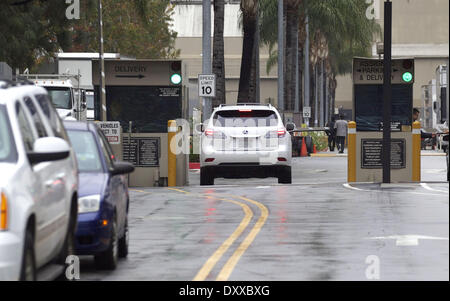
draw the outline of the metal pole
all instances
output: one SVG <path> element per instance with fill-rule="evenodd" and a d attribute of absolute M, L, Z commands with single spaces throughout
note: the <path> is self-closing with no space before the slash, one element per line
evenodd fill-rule
<path fill-rule="evenodd" d="M 329 88 L 329 77 L 327 76 L 325 76 L 325 123 L 324 121 L 325 125 L 330 121 L 330 105 Z"/>
<path fill-rule="evenodd" d="M 392 28 L 392 3 L 388 0 L 384 5 L 384 64 L 383 87 L 383 145 L 382 150 L 383 172 L 383 183 L 391 183 L 391 169 L 390 165 L 391 159 L 391 103 L 392 94 L 391 73 Z"/>
<path fill-rule="evenodd" d="M 255 41 L 255 61 L 256 67 L 255 65 L 256 80 L 255 78 L 256 84 L 256 101 L 257 103 L 261 103 L 260 94 L 260 37 L 259 16 L 259 3 L 258 5 L 258 11 L 256 15 L 256 20 Z"/>
<path fill-rule="evenodd" d="M 100 118 L 103 122 L 107 120 L 106 103 L 106 99 L 105 78 L 104 55 L 104 47 L 103 32 L 102 9 L 102 0 L 98 0 L 98 5 L 99 37 L 99 70 L 100 74 L 99 79 L 99 91 L 101 107 L 100 110 L 101 114 Z"/>
<path fill-rule="evenodd" d="M 320 119 L 320 126 L 324 126 L 324 64 L 324 60 L 323 58 L 321 62 L 320 77 Z"/>
<path fill-rule="evenodd" d="M 212 70 L 211 63 L 211 0 L 203 0 L 202 13 L 203 11 L 202 28 L 202 74 L 211 74 Z M 202 101 L 203 107 L 203 121 L 209 118 L 212 112 L 212 108 L 211 99 L 204 97 Z"/>
<path fill-rule="evenodd" d="M 310 68 L 309 59 L 310 61 L 309 54 L 309 18 L 307 12 L 306 14 L 305 24 L 306 36 L 304 54 L 304 98 L 303 96 L 304 106 L 302 107 L 309 107 L 310 105 Z M 306 123 L 308 127 L 310 118 L 306 118 Z"/>
<path fill-rule="evenodd" d="M 284 112 L 284 31 L 283 8 L 283 0 L 278 0 L 278 67 L 278 108 L 280 112 Z"/>
<path fill-rule="evenodd" d="M 318 95 L 319 91 L 319 77 L 318 72 L 320 63 L 320 58 L 319 61 L 315 65 L 314 71 L 315 81 L 315 104 L 314 117 L 315 115 L 314 126 L 317 127 L 318 127 L 319 112 L 319 105 L 318 101 L 319 101 Z"/>
<path fill-rule="evenodd" d="M 294 49 L 295 53 L 295 85 L 294 112 L 297 113 L 298 113 L 300 108 L 299 99 L 299 52 L 298 41 L 299 43 L 298 36 L 298 31 L 295 37 L 295 45 Z"/>

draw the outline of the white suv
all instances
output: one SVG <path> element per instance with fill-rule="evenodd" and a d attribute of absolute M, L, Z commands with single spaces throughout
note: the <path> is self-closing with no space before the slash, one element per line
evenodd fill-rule
<path fill-rule="evenodd" d="M 77 219 L 77 201 L 78 173 L 76 160 L 63 125 L 47 94 L 46 89 L 25 83 L 19 83 L 0 81 L 0 280 L 32 280 L 49 279 L 59 276 L 63 269 L 67 255 L 73 251 L 74 235 Z"/>
<path fill-rule="evenodd" d="M 239 104 L 231 106 L 222 105 L 214 110 L 210 118 L 206 123 L 202 134 L 200 162 L 201 162 L 200 185 L 214 185 L 214 178 L 242 178 L 255 177 L 259 178 L 272 177 L 278 177 L 278 183 L 291 184 L 291 164 L 292 152 L 290 135 L 287 131 L 277 110 L 272 105 L 246 104 Z"/>

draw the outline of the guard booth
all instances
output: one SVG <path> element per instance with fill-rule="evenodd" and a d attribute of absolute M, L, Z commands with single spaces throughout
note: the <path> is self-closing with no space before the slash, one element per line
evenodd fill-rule
<path fill-rule="evenodd" d="M 168 120 L 176 120 L 187 119 L 188 113 L 187 93 L 183 80 L 182 60 L 105 60 L 106 111 L 108 121 L 118 121 L 120 125 L 121 138 L 119 144 L 112 144 L 113 149 L 119 160 L 131 162 L 135 167 L 135 171 L 130 175 L 129 185 L 134 187 L 167 186 L 168 178 Z M 181 153 L 177 155 L 176 186 L 182 186 L 187 184 L 188 161 L 188 154 Z M 92 65 L 93 82 L 95 89 L 96 113 L 96 120 L 99 120 L 101 105 L 99 95 L 99 63 L 96 59 Z"/>
<path fill-rule="evenodd" d="M 382 162 L 383 96 L 383 59 L 354 58 L 353 63 L 353 119 L 357 124 L 349 123 L 349 155 L 348 178 L 349 182 L 371 182 L 378 183 L 382 182 Z M 413 101 L 414 67 L 414 59 L 410 58 L 392 60 L 392 104 L 391 135 L 391 182 L 411 182 L 420 180 L 420 147 L 418 155 L 416 149 L 417 137 L 420 145 L 420 129 L 413 129 L 412 119 Z"/>

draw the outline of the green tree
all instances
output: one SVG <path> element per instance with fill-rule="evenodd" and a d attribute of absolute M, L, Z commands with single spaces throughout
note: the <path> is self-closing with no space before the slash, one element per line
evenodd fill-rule
<path fill-rule="evenodd" d="M 51 55 L 61 47 L 65 47 L 71 44 L 69 29 L 73 22 L 66 19 L 65 14 L 67 6 L 64 1 L 54 0 L 34 0 L 29 1 L 9 0 L 2 0 L 0 4 L 0 61 L 4 61 L 14 68 L 31 68 L 35 65 L 36 61 L 46 56 Z"/>
<path fill-rule="evenodd" d="M 117 52 L 138 58 L 159 58 L 176 57 L 180 53 L 174 47 L 176 33 L 169 29 L 169 25 L 173 12 L 173 7 L 168 0 L 155 1 L 147 0 L 132 1 L 110 0 L 103 0 L 104 44 L 105 52 Z M 92 1 L 88 0 L 81 0 L 82 12 L 82 16 L 78 23 L 74 25 L 73 36 L 73 42 L 72 46 L 65 49 L 67 51 L 81 51 L 96 52 L 98 49 L 98 27 L 97 20 L 98 16 L 96 6 L 92 7 Z"/>

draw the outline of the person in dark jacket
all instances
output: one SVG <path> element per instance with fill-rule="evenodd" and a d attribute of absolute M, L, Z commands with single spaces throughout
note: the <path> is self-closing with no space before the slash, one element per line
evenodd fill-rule
<path fill-rule="evenodd" d="M 336 134 L 335 123 L 335 119 L 336 118 L 332 117 L 330 123 L 329 121 L 326 125 L 327 128 L 328 126 L 328 130 L 325 131 L 328 137 L 328 143 L 329 149 L 332 153 L 333 152 L 336 144 Z"/>

